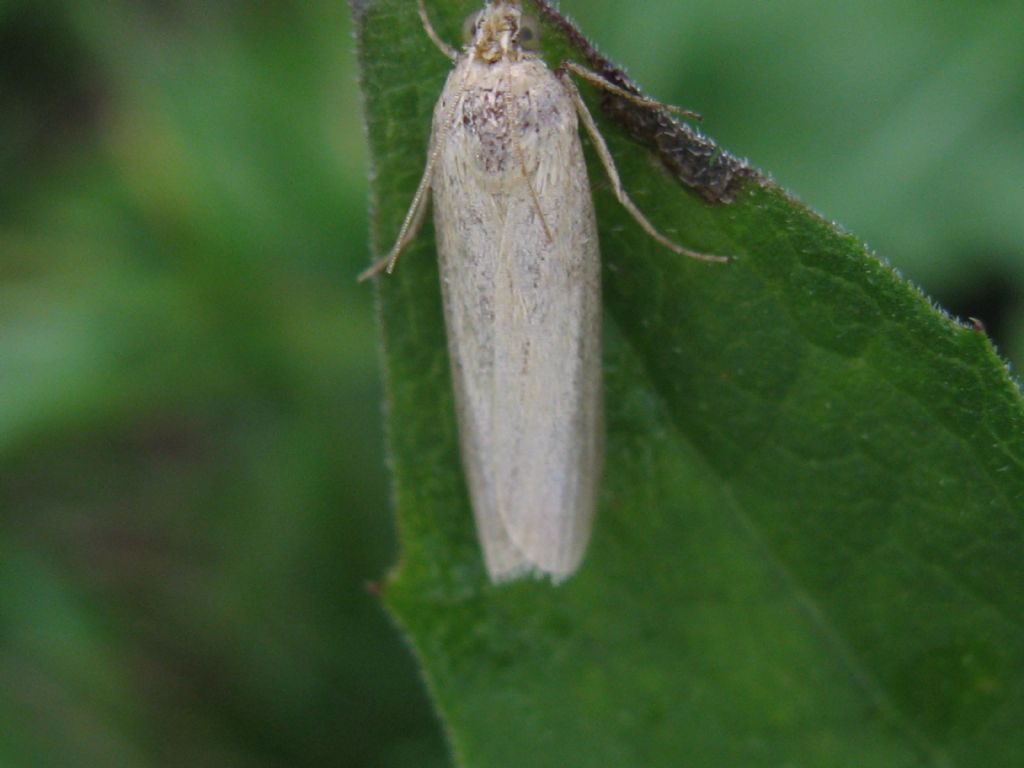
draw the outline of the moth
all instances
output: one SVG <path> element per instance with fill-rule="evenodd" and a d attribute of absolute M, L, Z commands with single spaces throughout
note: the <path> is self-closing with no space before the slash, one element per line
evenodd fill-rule
<path fill-rule="evenodd" d="M 533 573 L 560 582 L 576 572 L 588 544 L 597 500 L 603 448 L 600 265 L 596 220 L 579 131 L 582 122 L 609 177 L 616 197 L 650 236 L 677 253 L 706 261 L 726 261 L 724 257 L 690 251 L 666 238 L 642 214 L 624 191 L 609 150 L 569 73 L 651 109 L 664 106 L 624 90 L 571 61 L 551 71 L 538 54 L 539 26 L 515 0 L 490 0 L 466 22 L 466 46 L 458 52 L 434 32 L 422 0 L 416 0 L 426 34 L 454 64 L 433 113 L 432 132 L 422 178 L 392 250 L 361 275 L 361 280 L 393 267 L 399 255 L 420 228 L 431 193 L 449 351 L 464 469 L 487 572 L 494 583 Z"/>

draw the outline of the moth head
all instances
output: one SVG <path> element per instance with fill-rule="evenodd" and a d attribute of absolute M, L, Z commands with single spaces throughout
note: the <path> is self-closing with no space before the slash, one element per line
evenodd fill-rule
<path fill-rule="evenodd" d="M 463 27 L 463 35 L 473 54 L 478 58 L 491 64 L 505 58 L 518 60 L 523 50 L 530 51 L 539 49 L 540 26 L 537 20 L 530 16 L 523 14 L 518 0 L 490 0 L 485 8 L 467 17 Z"/>

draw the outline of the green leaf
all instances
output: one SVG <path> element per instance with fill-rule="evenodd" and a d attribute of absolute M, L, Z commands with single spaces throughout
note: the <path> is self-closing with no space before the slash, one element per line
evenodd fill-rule
<path fill-rule="evenodd" d="M 460 466 L 433 239 L 429 225 L 404 253 L 394 275 L 377 279 L 390 438 L 403 559 L 385 587 L 385 600 L 414 645 L 461 766 L 1009 766 L 1024 751 L 1024 411 L 1019 390 L 984 334 L 949 318 L 851 237 L 758 176 L 741 182 L 733 203 L 710 203 L 666 172 L 654 153 L 626 136 L 643 134 L 644 117 L 587 93 L 630 192 L 654 222 L 689 247 L 738 257 L 725 267 L 684 260 L 653 243 L 615 201 L 596 158 L 590 157 L 604 268 L 607 456 L 594 539 L 580 572 L 561 587 L 530 579 L 495 588 L 486 580 Z M 450 66 L 423 34 L 413 0 L 354 1 L 374 175 L 372 234 L 377 255 L 391 246 L 423 168 L 432 108 Z M 439 34 L 452 42 L 477 2 L 434 0 L 428 5 Z M 545 11 L 548 63 L 568 57 L 595 62 Z M 686 144 L 692 136 L 646 138 Z"/>

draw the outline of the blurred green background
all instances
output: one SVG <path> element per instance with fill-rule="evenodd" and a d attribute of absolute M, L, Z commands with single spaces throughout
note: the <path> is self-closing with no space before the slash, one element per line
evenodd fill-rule
<path fill-rule="evenodd" d="M 0 724 L 0 766 L 446 766 L 443 738 L 407 649 L 367 589 L 397 558 L 387 488 L 371 287 L 353 281 L 367 261 L 367 176 L 349 11 L 343 0 L 303 2 L 0 0 Z M 1024 45 L 1024 3 L 873 1 L 851 5 L 802 0 L 572 0 L 561 6 L 654 96 L 704 112 L 706 131 L 863 239 L 957 315 L 982 319 L 1008 359 L 1024 360 Z"/>

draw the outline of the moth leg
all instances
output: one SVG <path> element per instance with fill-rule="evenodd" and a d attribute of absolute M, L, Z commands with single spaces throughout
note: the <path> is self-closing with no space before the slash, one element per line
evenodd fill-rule
<path fill-rule="evenodd" d="M 441 39 L 434 29 L 431 23 L 424 4 L 423 0 L 417 0 L 417 4 L 420 17 L 423 26 L 426 33 L 430 39 L 441 52 L 452 61 L 456 60 L 458 56 L 458 51 Z"/>
<path fill-rule="evenodd" d="M 386 269 L 389 274 L 393 271 L 396 262 L 400 253 L 415 237 L 421 227 L 427 206 L 436 155 L 432 154 L 428 162 L 419 186 L 401 227 L 397 240 L 389 253 L 379 259 L 372 264 L 358 276 L 357 281 L 362 282 Z"/>
<path fill-rule="evenodd" d="M 526 167 L 525 156 L 513 132 L 511 135 L 514 148 L 519 158 L 524 180 L 530 193 L 534 206 L 548 242 L 553 242 L 553 236 L 542 208 L 532 180 Z"/>
<path fill-rule="evenodd" d="M 702 121 L 703 117 L 698 113 L 669 104 L 662 103 L 631 92 L 611 82 L 597 73 L 582 66 L 572 61 L 567 60 L 562 62 L 559 69 L 570 71 L 593 85 L 629 101 L 639 106 L 652 109 L 661 109 L 695 121 Z"/>
<path fill-rule="evenodd" d="M 432 135 L 428 152 L 428 159 L 412 202 L 401 227 L 395 244 L 386 256 L 380 258 L 358 276 L 357 280 L 361 282 L 377 274 L 384 269 L 390 274 L 393 270 L 401 251 L 416 235 L 423 221 L 435 168 L 440 156 L 442 147 L 465 91 L 465 83 L 468 76 L 468 71 L 459 88 L 456 96 L 447 110 L 436 134 Z"/>
<path fill-rule="evenodd" d="M 577 111 L 594 145 L 612 185 L 613 190 L 619 202 L 633 217 L 649 236 L 669 249 L 678 254 L 699 260 L 713 262 L 729 262 L 728 257 L 698 252 L 684 247 L 671 240 L 657 230 L 635 205 L 624 189 L 613 159 L 605 141 L 578 90 L 566 72 L 562 71 L 559 75 L 575 105 Z"/>

